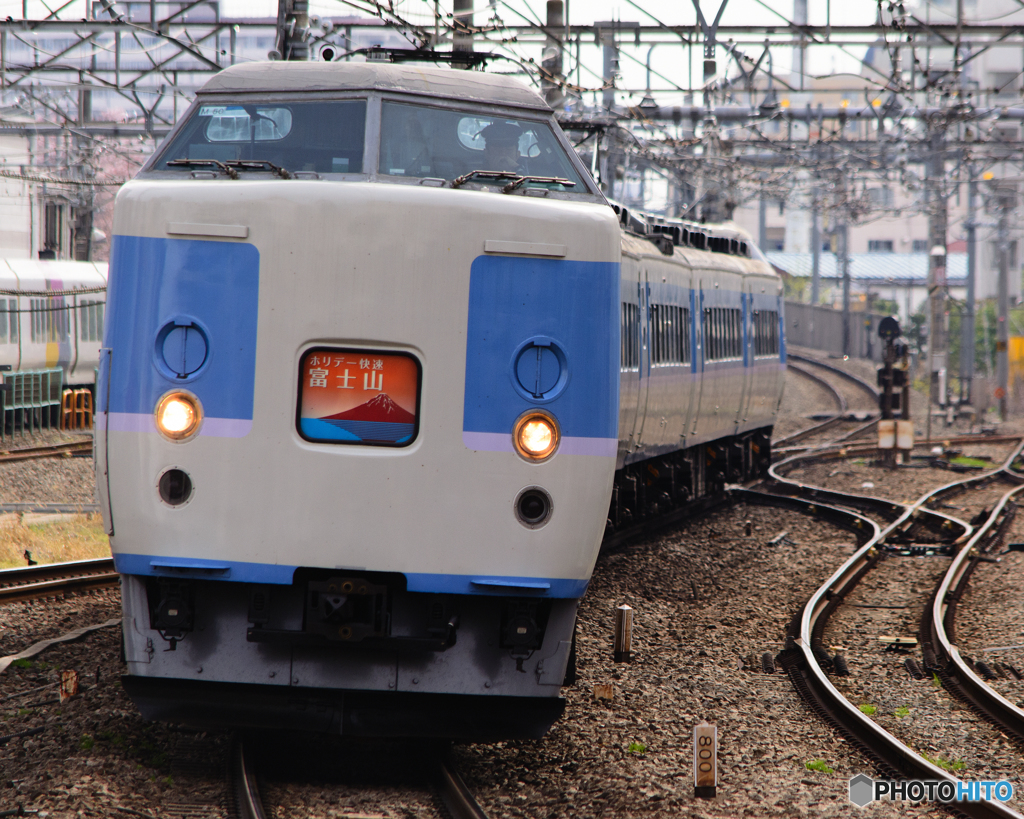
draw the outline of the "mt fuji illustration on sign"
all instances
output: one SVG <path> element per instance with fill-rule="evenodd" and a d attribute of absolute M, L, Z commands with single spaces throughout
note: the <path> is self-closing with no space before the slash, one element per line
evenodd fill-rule
<path fill-rule="evenodd" d="M 319 349 L 308 351 L 303 358 L 300 374 L 299 432 L 308 440 L 329 443 L 400 446 L 410 443 L 416 435 L 419 381 L 419 363 L 410 355 L 361 350 Z"/>
<path fill-rule="evenodd" d="M 320 420 L 336 427 L 340 431 L 364 442 L 377 442 L 400 443 L 409 439 L 414 431 L 415 416 L 397 404 L 385 393 L 380 393 L 376 397 L 353 409 L 320 418 Z"/>

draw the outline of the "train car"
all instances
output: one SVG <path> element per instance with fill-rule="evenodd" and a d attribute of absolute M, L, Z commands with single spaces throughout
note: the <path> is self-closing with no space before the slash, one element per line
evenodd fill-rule
<path fill-rule="evenodd" d="M 571 679 L 575 618 L 606 529 L 653 512 L 663 484 L 632 481 L 641 466 L 663 465 L 682 484 L 686 464 L 720 445 L 726 461 L 755 472 L 766 458 L 780 358 L 756 360 L 753 336 L 735 326 L 752 355 L 705 360 L 701 351 L 726 330 L 688 329 L 691 358 L 677 363 L 651 346 L 684 336 L 664 323 L 731 306 L 734 295 L 744 327 L 776 301 L 778 280 L 736 239 L 694 230 L 692 248 L 676 223 L 655 224 L 609 206 L 539 96 L 508 77 L 442 69 L 354 63 L 236 65 L 210 80 L 160 150 L 118 195 L 112 244 L 108 320 L 101 360 L 96 448 L 98 497 L 122 584 L 127 691 L 147 718 L 211 725 L 286 727 L 369 735 L 420 735 L 483 739 L 541 736 L 565 708 L 560 687 Z M 720 384 L 692 401 L 714 371 Z M 697 248 L 698 234 L 730 251 Z"/>
<path fill-rule="evenodd" d="M 13 372 L 59 368 L 63 369 L 63 383 L 67 386 L 94 385 L 103 333 L 107 272 L 106 263 L 23 259 L 1 259 L 0 264 L 0 365 L 7 365 Z"/>
<path fill-rule="evenodd" d="M 717 493 L 727 484 L 760 475 L 770 463 L 771 430 L 781 402 L 785 366 L 784 305 L 781 280 L 748 235 L 734 225 L 709 225 L 645 216 L 617 207 L 623 225 L 621 297 L 621 384 L 616 482 L 608 521 L 609 529 L 623 528 L 664 510 Z"/>

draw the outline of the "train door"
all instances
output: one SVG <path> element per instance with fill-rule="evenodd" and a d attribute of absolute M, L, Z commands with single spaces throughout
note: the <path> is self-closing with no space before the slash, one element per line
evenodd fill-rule
<path fill-rule="evenodd" d="M 98 500 L 106 534 L 113 535 L 114 531 L 110 501 L 108 463 L 109 399 L 110 371 L 112 350 L 104 347 L 100 352 L 98 375 L 96 383 L 96 412 L 94 416 L 95 431 L 94 449 L 94 467 Z"/>
<path fill-rule="evenodd" d="M 691 340 L 691 368 L 694 378 L 694 383 L 691 399 L 689 434 L 693 435 L 701 432 L 699 425 L 704 384 L 704 369 L 706 348 L 704 314 L 704 292 L 703 285 L 706 279 L 695 274 L 692 281 L 691 298 L 692 333 Z"/>
<path fill-rule="evenodd" d="M 634 440 L 636 448 L 640 449 L 644 445 L 643 438 L 643 432 L 646 419 L 651 371 L 651 351 L 650 347 L 651 319 L 651 290 L 648 268 L 641 266 L 638 285 L 640 310 L 640 337 L 639 388 L 636 423 Z"/>
<path fill-rule="evenodd" d="M 744 279 L 741 284 L 741 299 L 740 326 L 742 353 L 742 383 L 740 397 L 737 408 L 736 423 L 741 424 L 747 421 L 751 394 L 753 386 L 753 350 L 751 345 L 752 335 L 751 321 L 753 300 L 753 292 L 751 283 Z"/>
<path fill-rule="evenodd" d="M 630 454 L 634 449 L 637 414 L 640 393 L 641 331 L 641 308 L 640 283 L 642 275 L 639 262 L 624 256 L 622 267 L 624 274 L 621 281 L 620 300 L 621 304 L 620 321 L 620 392 L 619 433 L 620 447 L 626 448 L 619 456 Z"/>

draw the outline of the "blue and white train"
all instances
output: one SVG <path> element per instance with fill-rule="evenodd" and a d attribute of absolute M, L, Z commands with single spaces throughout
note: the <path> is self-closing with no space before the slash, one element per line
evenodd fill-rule
<path fill-rule="evenodd" d="M 166 142 L 116 200 L 107 324 L 101 362 L 96 450 L 98 493 L 123 590 L 126 689 L 146 717 L 209 725 L 274 726 L 370 735 L 429 735 L 480 739 L 541 736 L 564 709 L 560 689 L 571 677 L 576 614 L 606 532 L 765 469 L 783 369 L 781 282 L 736 229 L 641 219 L 607 203 L 539 96 L 510 78 L 474 72 L 365 63 L 236 65 L 212 78 Z"/>

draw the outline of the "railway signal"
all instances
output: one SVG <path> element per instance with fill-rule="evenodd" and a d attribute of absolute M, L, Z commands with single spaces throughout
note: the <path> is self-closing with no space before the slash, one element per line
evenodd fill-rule
<path fill-rule="evenodd" d="M 878 386 L 883 389 L 879 397 L 881 416 L 878 426 L 879 447 L 884 464 L 892 469 L 896 466 L 896 449 L 908 451 L 913 448 L 913 432 L 909 414 L 909 385 L 907 375 L 907 345 L 896 343 L 902 334 L 898 321 L 892 317 L 884 317 L 879 324 L 878 334 L 885 343 L 884 364 L 878 371 Z M 894 412 L 901 412 L 901 418 L 897 421 Z M 897 359 L 901 359 L 901 366 L 896 366 Z"/>

